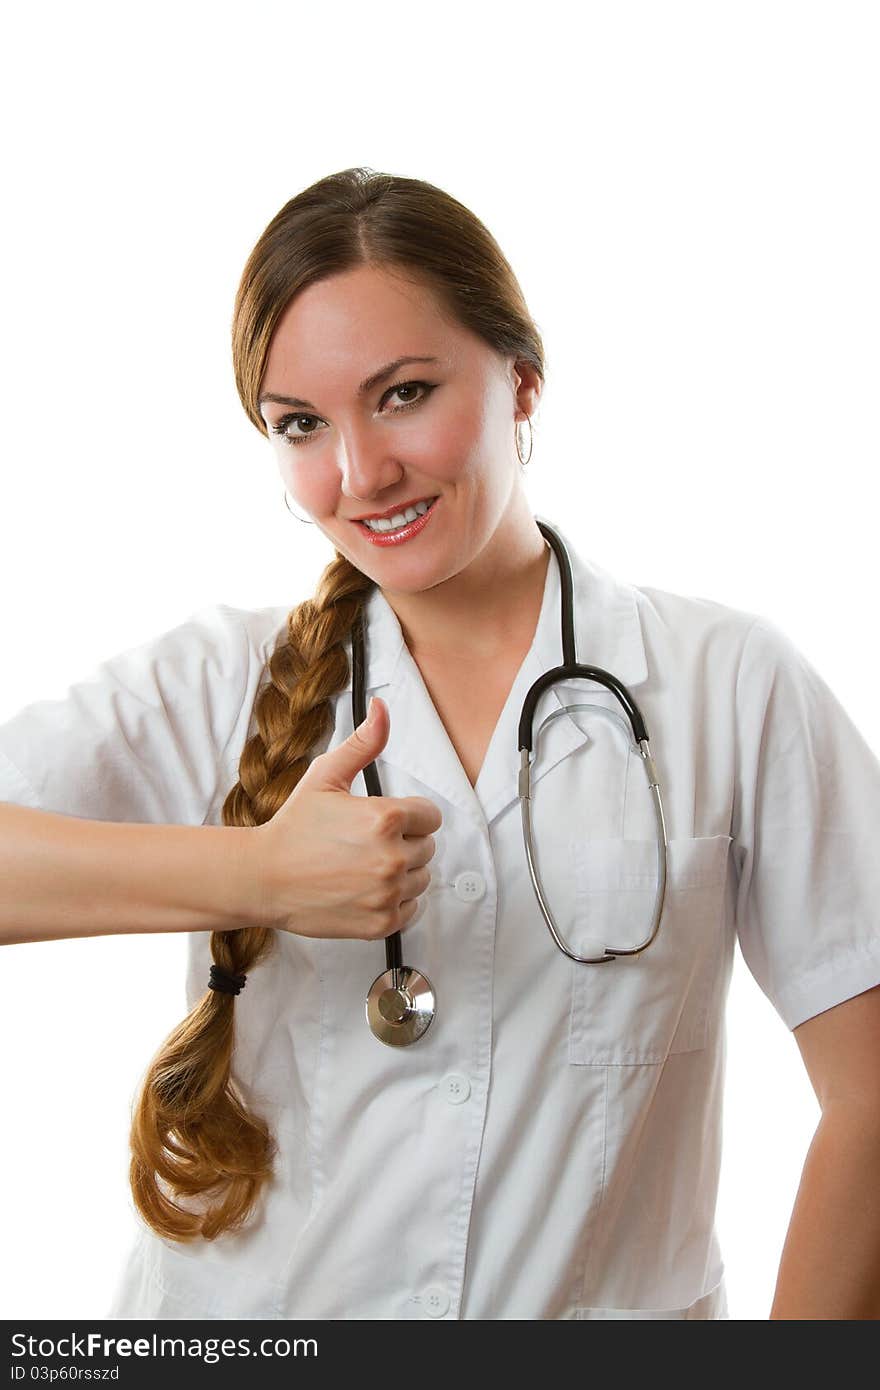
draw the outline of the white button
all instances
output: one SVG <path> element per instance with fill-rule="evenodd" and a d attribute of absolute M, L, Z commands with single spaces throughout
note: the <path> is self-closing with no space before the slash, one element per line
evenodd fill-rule
<path fill-rule="evenodd" d="M 455 891 L 458 897 L 464 901 L 473 902 L 481 899 L 486 889 L 485 879 L 478 871 L 467 871 L 458 875 L 454 882 Z"/>
<path fill-rule="evenodd" d="M 450 1104 L 459 1104 L 468 1099 L 471 1091 L 470 1081 L 464 1074 L 451 1073 L 444 1077 L 439 1088 L 441 1093 Z"/>
<path fill-rule="evenodd" d="M 424 1290 L 422 1302 L 426 1315 L 432 1317 L 443 1317 L 448 1310 L 450 1305 L 450 1297 L 447 1291 L 439 1286 L 430 1286 Z"/>

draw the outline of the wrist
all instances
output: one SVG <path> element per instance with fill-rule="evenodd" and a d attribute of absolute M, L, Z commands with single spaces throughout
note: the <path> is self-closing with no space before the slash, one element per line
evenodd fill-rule
<path fill-rule="evenodd" d="M 273 820 L 259 826 L 235 828 L 237 839 L 232 846 L 233 899 L 237 902 L 242 925 L 260 928 L 290 930 L 290 920 L 281 905 L 285 897 L 281 886 L 276 880 L 280 864 Z"/>
<path fill-rule="evenodd" d="M 227 930 L 237 927 L 268 927 L 273 925 L 270 919 L 266 877 L 263 867 L 263 838 L 256 833 L 262 828 L 258 827 L 223 827 L 224 840 L 222 846 L 224 866 L 217 878 L 223 884 L 222 893 L 225 904 L 223 914 L 226 919 L 218 929 Z"/>

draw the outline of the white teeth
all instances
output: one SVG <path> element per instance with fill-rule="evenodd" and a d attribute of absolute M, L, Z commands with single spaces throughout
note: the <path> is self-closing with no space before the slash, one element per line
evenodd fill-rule
<path fill-rule="evenodd" d="M 365 520 L 365 525 L 374 531 L 385 532 L 403 527 L 425 513 L 431 504 L 430 500 L 423 500 L 403 512 L 395 514 L 389 518 L 382 518 L 374 520 Z"/>

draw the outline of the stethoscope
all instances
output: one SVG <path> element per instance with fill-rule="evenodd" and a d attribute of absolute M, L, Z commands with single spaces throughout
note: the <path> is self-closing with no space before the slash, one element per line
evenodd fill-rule
<path fill-rule="evenodd" d="M 524 702 L 517 735 L 520 758 L 518 794 L 521 805 L 524 842 L 532 884 L 544 919 L 558 948 L 577 963 L 599 964 L 642 952 L 656 937 L 665 901 L 668 845 L 657 771 L 650 750 L 646 726 L 637 705 L 627 688 L 614 676 L 601 668 L 577 664 L 574 624 L 572 568 L 563 540 L 549 524 L 537 519 L 537 525 L 555 552 L 560 570 L 563 664 L 546 672 L 530 688 Z M 535 865 L 532 838 L 530 782 L 534 714 L 537 702 L 546 689 L 557 682 L 582 677 L 599 683 L 611 690 L 627 713 L 637 752 L 641 755 L 654 805 L 658 830 L 658 883 L 650 934 L 639 946 L 615 949 L 598 940 L 585 941 L 586 955 L 572 952 L 563 940 L 546 899 Z M 379 1040 L 393 1046 L 409 1045 L 423 1036 L 435 1014 L 435 995 L 429 980 L 418 970 L 403 965 L 399 930 L 386 937 L 386 970 L 373 981 L 366 1000 L 366 1017 L 372 1031 Z M 365 674 L 363 611 L 352 632 L 352 700 L 353 728 L 365 719 Z M 553 719 L 575 709 L 591 709 L 617 720 L 628 736 L 622 717 L 597 705 L 577 704 L 560 708 L 544 719 L 538 733 Z M 368 795 L 383 795 L 374 761 L 363 769 Z"/>

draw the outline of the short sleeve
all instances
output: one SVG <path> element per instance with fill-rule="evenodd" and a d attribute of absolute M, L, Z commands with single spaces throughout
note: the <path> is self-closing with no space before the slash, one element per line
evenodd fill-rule
<path fill-rule="evenodd" d="M 219 603 L 198 609 L 173 629 L 105 660 L 83 679 L 70 686 L 64 698 L 32 702 L 0 727 L 0 800 L 79 817 L 120 822 L 202 824 L 215 791 L 224 753 L 248 712 L 243 706 L 256 689 L 266 649 L 252 639 L 254 622 L 265 617 L 264 626 L 277 625 L 278 610 L 259 610 L 255 615 Z"/>
<path fill-rule="evenodd" d="M 738 940 L 748 968 L 790 1030 L 808 1018 L 880 983 L 880 762 L 825 681 L 781 630 L 763 617 L 751 625 L 743 647 L 736 687 L 737 747 L 736 791 L 732 830 L 739 875 L 736 910 Z"/>

